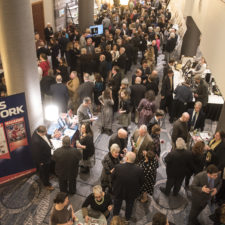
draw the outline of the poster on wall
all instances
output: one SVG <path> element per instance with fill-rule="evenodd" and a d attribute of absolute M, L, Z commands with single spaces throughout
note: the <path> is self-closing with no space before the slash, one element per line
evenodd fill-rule
<path fill-rule="evenodd" d="M 10 156 L 7 143 L 6 137 L 4 129 L 4 127 L 3 123 L 0 123 L 0 159 L 10 159 Z"/>
<path fill-rule="evenodd" d="M 26 103 L 24 93 L 18 94 L 0 98 L 0 184 L 10 181 L 19 177 L 35 171 L 36 170 L 33 163 L 29 144 L 31 139 L 30 134 Z"/>
<path fill-rule="evenodd" d="M 9 144 L 10 151 L 16 150 L 18 148 L 22 146 L 24 146 L 28 145 L 28 142 L 26 134 L 26 130 L 25 126 L 24 119 L 23 117 L 17 119 L 5 122 L 5 127 L 7 135 L 7 139 Z"/>

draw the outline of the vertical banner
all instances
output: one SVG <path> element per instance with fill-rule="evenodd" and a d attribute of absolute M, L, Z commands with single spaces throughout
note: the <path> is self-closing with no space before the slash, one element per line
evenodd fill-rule
<path fill-rule="evenodd" d="M 24 93 L 14 95 L 0 98 L 0 184 L 11 180 L 27 174 L 31 172 L 35 171 L 34 165 L 32 159 L 30 147 L 30 139 L 31 141 L 29 126 L 27 111 Z"/>

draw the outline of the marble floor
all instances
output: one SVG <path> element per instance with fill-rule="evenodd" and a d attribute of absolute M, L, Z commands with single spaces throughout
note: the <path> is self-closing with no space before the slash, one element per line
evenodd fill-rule
<path fill-rule="evenodd" d="M 0 187 L 0 225 L 34 225 L 49 224 L 49 217 L 53 202 L 53 198 L 59 190 L 59 186 L 56 177 L 51 178 L 51 182 L 55 188 L 55 190 L 50 192 L 43 188 L 38 177 L 35 173 L 34 175 L 20 179 L 6 185 Z M 157 172 L 157 179 L 153 196 L 149 198 L 149 202 L 144 204 L 138 201 L 135 203 L 131 225 L 140 225 L 151 224 L 152 217 L 154 213 L 159 211 L 167 215 L 170 221 L 177 225 L 187 225 L 187 219 L 190 209 L 190 193 L 185 191 L 186 190 L 182 187 L 178 197 L 171 196 L 167 197 L 159 191 L 159 187 L 165 185 L 166 179 L 164 159 L 171 147 L 171 139 L 170 135 L 172 127 L 168 120 L 167 116 L 162 125 L 161 139 L 165 140 L 161 147 L 162 152 L 160 160 L 160 165 Z M 78 175 L 77 184 L 77 193 L 69 198 L 75 210 L 76 211 L 80 209 L 83 202 L 87 195 L 89 195 L 93 186 L 100 183 L 99 179 L 101 174 L 102 166 L 101 161 L 108 151 L 108 141 L 110 137 L 105 134 L 101 134 L 100 131 L 101 126 L 100 119 L 93 124 L 95 146 L 96 150 L 95 159 L 95 164 L 88 175 L 80 174 Z M 202 225 L 210 225 L 213 223 L 207 218 L 210 213 L 207 207 L 201 214 L 199 218 Z M 163 60 L 164 56 L 160 54 L 157 67 L 160 77 L 162 77 Z M 208 120 L 207 119 L 205 129 L 212 132 L 216 127 L 216 123 Z M 113 130 L 115 133 L 119 126 L 116 120 L 113 122 Z M 132 123 L 129 128 L 131 134 L 136 129 L 136 125 Z M 133 66 L 131 71 L 127 75 L 129 79 L 137 66 Z M 121 215 L 124 216 L 124 205 L 121 211 Z"/>

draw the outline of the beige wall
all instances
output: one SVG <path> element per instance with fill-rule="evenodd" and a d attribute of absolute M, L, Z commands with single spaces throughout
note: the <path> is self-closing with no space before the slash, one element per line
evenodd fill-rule
<path fill-rule="evenodd" d="M 200 49 L 207 61 L 209 67 L 224 97 L 225 95 L 225 43 L 224 45 L 225 37 L 225 4 L 220 0 L 171 0 L 171 4 L 176 5 L 183 12 L 184 16 L 192 16 L 195 22 L 200 30 L 202 34 L 200 46 Z"/>
<path fill-rule="evenodd" d="M 55 26 L 54 11 L 54 0 L 43 0 L 44 9 L 45 25 L 49 22 L 52 26 L 55 31 Z M 42 1 L 40 0 L 30 0 L 31 4 L 35 2 Z"/>

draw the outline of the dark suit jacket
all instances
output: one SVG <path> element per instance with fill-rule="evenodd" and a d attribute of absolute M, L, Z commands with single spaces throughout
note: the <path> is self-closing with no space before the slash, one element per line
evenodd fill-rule
<path fill-rule="evenodd" d="M 123 154 L 122 150 L 125 148 L 127 148 L 127 139 L 121 139 L 119 138 L 117 133 L 116 133 L 112 135 L 109 141 L 109 146 L 108 144 L 109 151 L 112 144 L 118 144 L 118 145 L 120 148 L 120 153 Z"/>
<path fill-rule="evenodd" d="M 115 169 L 112 174 L 113 192 L 115 199 L 131 200 L 136 198 L 139 194 L 139 191 L 141 187 L 144 182 L 144 174 L 143 169 L 139 167 L 132 163 L 126 163 L 124 164 L 119 164 L 115 166 Z"/>
<path fill-rule="evenodd" d="M 130 95 L 132 107 L 133 105 L 136 109 L 137 108 L 141 100 L 141 99 L 145 97 L 146 87 L 144 85 L 140 84 L 135 84 L 130 86 L 131 93 Z"/>
<path fill-rule="evenodd" d="M 53 159 L 55 162 L 55 172 L 57 176 L 61 178 L 62 177 L 66 179 L 72 178 L 76 178 L 78 173 L 79 163 L 82 157 L 82 155 L 80 151 L 74 148 L 70 147 L 62 147 L 55 150 L 53 155 Z"/>
<path fill-rule="evenodd" d="M 206 81 L 202 80 L 201 81 L 196 90 L 197 95 L 198 93 L 198 98 L 197 96 L 196 101 L 198 101 L 202 102 L 202 105 L 205 106 L 207 105 L 208 101 L 208 83 L 207 85 Z"/>
<path fill-rule="evenodd" d="M 120 88 L 121 82 L 121 74 L 118 73 L 113 76 L 112 74 L 112 77 L 110 81 L 109 82 L 109 86 L 113 87 L 112 88 L 112 93 L 117 95 L 118 97 L 118 92 Z"/>
<path fill-rule="evenodd" d="M 173 86 L 171 90 L 170 80 L 168 76 L 167 75 L 163 81 L 161 91 L 161 96 L 165 96 L 165 98 L 172 95 L 174 87 Z"/>
<path fill-rule="evenodd" d="M 206 185 L 206 186 L 210 185 L 208 183 L 208 178 L 207 173 L 206 171 L 202 171 L 195 176 L 193 181 L 190 187 L 190 188 L 192 192 L 192 198 L 195 202 L 199 202 L 199 205 L 202 202 L 206 202 L 211 198 L 210 194 L 209 194 L 202 192 L 202 187 Z M 221 180 L 219 175 L 218 177 L 214 182 L 214 187 L 218 190 L 220 189 L 221 185 Z"/>
<path fill-rule="evenodd" d="M 194 129 L 201 129 L 199 130 L 203 131 L 205 123 L 205 113 L 201 110 L 199 113 L 198 117 L 195 123 Z M 191 122 L 194 110 L 195 109 L 188 109 L 188 112 L 190 116 L 190 118 L 188 122 L 188 128 L 190 131 L 191 126 Z"/>
<path fill-rule="evenodd" d="M 39 166 L 41 162 L 42 163 L 46 164 L 51 162 L 51 147 L 40 135 L 39 136 L 35 130 L 34 132 L 31 139 L 31 148 L 33 159 L 36 165 Z M 49 142 L 51 143 L 50 139 Z"/>
<path fill-rule="evenodd" d="M 181 150 L 175 149 L 168 153 L 169 154 L 165 157 L 166 167 L 167 177 L 185 177 L 185 176 L 190 169 L 191 165 L 191 152 L 187 150 L 183 149 Z"/>
<path fill-rule="evenodd" d="M 99 72 L 102 77 L 104 80 L 105 82 L 108 74 L 108 65 L 107 61 L 103 61 L 101 62 L 100 62 L 99 66 L 98 70 L 99 68 Z"/>
<path fill-rule="evenodd" d="M 175 121 L 173 127 L 172 135 L 171 136 L 173 143 L 175 143 L 178 137 L 179 139 L 179 137 L 183 138 L 186 143 L 187 143 L 189 133 L 188 132 L 188 124 L 185 122 L 183 122 L 179 119 Z"/>
<path fill-rule="evenodd" d="M 78 89 L 78 93 L 80 104 L 82 103 L 84 98 L 87 97 L 91 97 L 89 98 L 93 99 L 94 89 L 94 83 L 89 81 L 82 83 L 79 87 Z"/>
<path fill-rule="evenodd" d="M 126 54 L 125 52 L 124 54 L 120 55 L 118 59 L 117 60 L 117 65 L 118 65 L 120 69 L 125 69 L 126 65 L 126 57 L 127 59 Z"/>

